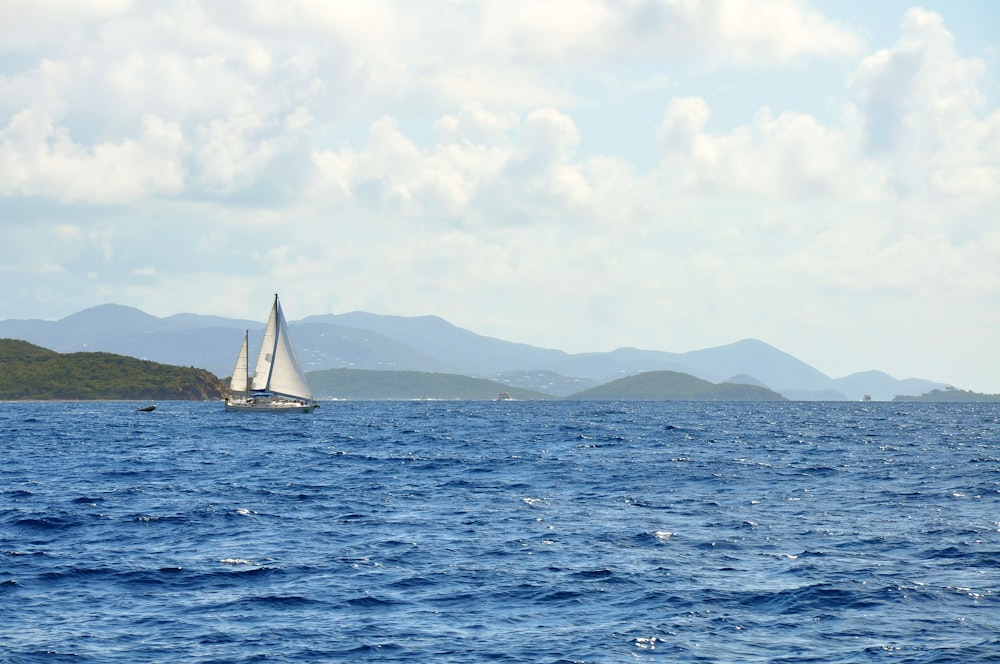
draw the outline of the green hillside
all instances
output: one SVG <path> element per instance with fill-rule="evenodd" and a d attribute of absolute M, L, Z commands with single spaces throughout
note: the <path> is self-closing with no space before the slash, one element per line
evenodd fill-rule
<path fill-rule="evenodd" d="M 222 398 L 224 387 L 211 372 L 200 369 L 174 366 L 107 353 L 82 352 L 62 354 L 19 340 L 0 338 L 0 400 L 204 400 Z"/>
<path fill-rule="evenodd" d="M 781 395 L 766 388 L 754 385 L 727 383 L 715 384 L 690 375 L 671 371 L 651 371 L 623 378 L 570 395 L 568 399 L 585 400 L 689 400 L 712 401 L 772 401 L 785 400 Z"/>
<path fill-rule="evenodd" d="M 454 374 L 407 371 L 386 371 L 351 369 L 332 369 L 310 372 L 307 377 L 314 393 L 319 399 L 394 400 L 422 399 L 467 400 L 495 400 L 501 391 L 507 391 L 513 399 L 524 400 L 554 399 L 554 397 L 535 391 L 510 387 L 493 381 Z"/>

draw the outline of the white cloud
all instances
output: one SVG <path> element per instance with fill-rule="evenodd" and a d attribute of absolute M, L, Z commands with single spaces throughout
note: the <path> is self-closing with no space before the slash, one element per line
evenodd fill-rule
<path fill-rule="evenodd" d="M 146 116 L 142 122 L 142 134 L 137 140 L 127 139 L 84 146 L 75 143 L 65 129 L 57 128 L 45 114 L 25 110 L 13 117 L 7 127 L 0 131 L 0 166 L 10 176 L 0 181 L 0 195 L 49 196 L 64 202 L 86 201 L 96 203 L 112 203 L 128 201 L 145 196 L 178 193 L 184 185 L 184 170 L 182 164 L 182 135 L 179 127 L 156 116 Z"/>
<path fill-rule="evenodd" d="M 563 204 L 575 207 L 588 201 L 590 186 L 579 164 L 573 162 L 573 152 L 580 138 L 572 119 L 550 108 L 532 112 L 519 124 L 515 116 L 492 114 L 477 108 L 473 113 L 466 109 L 459 117 L 446 115 L 436 123 L 441 141 L 423 148 L 402 133 L 393 118 L 382 118 L 371 125 L 368 146 L 363 150 L 325 151 L 315 156 L 321 175 L 315 190 L 322 190 L 324 181 L 332 183 L 339 195 L 348 194 L 367 206 L 387 206 L 418 219 L 442 217 L 474 224 L 489 216 L 496 223 L 506 223 L 495 205 L 508 212 L 530 208 L 554 209 Z M 473 142 L 472 137 L 488 142 Z"/>
<path fill-rule="evenodd" d="M 528 60 L 556 65 L 602 63 L 612 60 L 654 56 L 702 59 L 714 65 L 726 63 L 745 65 L 773 61 L 783 62 L 801 56 L 848 56 L 857 53 L 860 43 L 856 33 L 791 0 L 710 0 L 695 2 L 684 0 L 637 1 L 616 4 L 599 0 L 565 0 L 560 2 L 491 2 L 484 14 L 485 34 L 484 46 L 491 51 L 503 53 L 512 60 Z"/>
<path fill-rule="evenodd" d="M 907 199 L 933 196 L 995 199 L 1000 193 L 1000 110 L 989 108 L 979 88 L 985 67 L 975 58 L 961 58 L 954 49 L 952 36 L 943 27 L 940 16 L 923 10 L 908 11 L 897 46 L 864 59 L 850 80 L 850 89 L 859 94 L 859 106 L 843 105 L 836 125 L 825 126 L 809 114 L 759 109 L 752 122 L 724 132 L 709 130 L 711 110 L 706 100 L 696 97 L 672 99 L 657 130 L 666 176 L 682 190 L 760 196 L 831 196 L 852 200 L 872 200 L 901 197 Z"/>
<path fill-rule="evenodd" d="M 569 211 L 577 209 L 588 201 L 590 192 L 589 184 L 579 165 L 573 161 L 574 153 L 580 139 L 578 131 L 572 119 L 554 109 L 549 108 L 534 111 L 528 115 L 520 129 L 516 147 L 505 163 L 499 184 L 510 199 L 547 209 L 568 207 Z"/>
<path fill-rule="evenodd" d="M 252 114 L 215 120 L 197 128 L 195 160 L 199 176 L 199 185 L 212 194 L 229 194 L 250 188 L 266 176 L 280 178 L 295 177 L 298 172 L 282 173 L 271 170 L 275 161 L 297 149 L 314 124 L 311 113 L 306 108 L 297 108 L 286 117 L 269 121 Z"/>
<path fill-rule="evenodd" d="M 782 62 L 805 56 L 850 56 L 858 52 L 860 41 L 854 31 L 830 21 L 817 12 L 809 10 L 793 0 L 777 0 L 762 2 L 750 0 L 711 0 L 704 2 L 689 2 L 678 0 L 673 2 L 651 3 L 635 3 L 632 24 L 646 34 L 656 34 L 657 29 L 666 31 L 664 42 L 680 44 L 685 51 L 693 51 L 715 63 L 756 64 L 769 60 Z"/>
<path fill-rule="evenodd" d="M 93 23 L 112 19 L 123 15 L 132 7 L 131 0 L 91 0 L 87 2 L 66 3 L 59 0 L 34 0 L 30 2 L 15 0 L 1 0 L 0 8 L 0 51 L 33 50 L 56 47 L 62 48 L 77 46 L 86 39 L 85 33 Z"/>
<path fill-rule="evenodd" d="M 322 180 L 331 180 L 336 186 L 336 191 L 353 197 L 357 202 L 370 208 L 390 208 L 397 214 L 405 214 L 419 220 L 426 215 L 451 217 L 462 213 L 482 180 L 498 168 L 497 151 L 468 142 L 441 143 L 425 148 L 419 146 L 400 131 L 395 121 L 390 118 L 382 118 L 371 125 L 367 149 L 363 151 L 346 150 L 339 152 L 327 151 L 315 156 L 322 173 L 317 189 L 323 189 Z"/>
<path fill-rule="evenodd" d="M 940 15 L 921 9 L 910 9 L 903 20 L 900 39 L 893 48 L 882 50 L 864 59 L 849 84 L 859 94 L 866 133 L 865 147 L 871 158 L 883 160 L 892 177 L 895 190 L 904 195 L 927 190 L 946 196 L 995 196 L 1000 190 L 1000 110 L 989 108 L 979 86 L 985 73 L 984 63 L 976 58 L 962 58 L 955 49 L 953 36 L 945 29 Z"/>
<path fill-rule="evenodd" d="M 518 126 L 520 118 L 513 112 L 490 112 L 479 102 L 472 102 L 463 105 L 458 113 L 454 115 L 448 114 L 439 119 L 434 125 L 438 141 L 446 143 L 502 144 L 508 139 L 508 133 Z"/>
<path fill-rule="evenodd" d="M 671 101 L 657 132 L 667 184 L 681 191 L 712 194 L 723 193 L 761 197 L 824 197 L 871 198 L 883 195 L 883 175 L 876 164 L 866 162 L 860 153 L 857 130 L 849 126 L 827 127 L 808 114 L 786 112 L 775 116 L 767 107 L 758 111 L 750 124 L 737 127 L 726 133 L 708 131 L 710 108 L 702 98 L 679 98 Z"/>

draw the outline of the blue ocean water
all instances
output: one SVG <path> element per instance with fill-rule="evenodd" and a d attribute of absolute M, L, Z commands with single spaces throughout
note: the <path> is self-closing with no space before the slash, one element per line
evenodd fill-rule
<path fill-rule="evenodd" d="M 413 662 L 986 662 L 1000 659 L 1000 406 L 993 404 L 803 403 L 419 402 L 329 402 L 311 416 L 223 413 L 221 403 L 166 402 L 149 414 L 128 403 L 1 403 L 0 413 L 0 662 L 151 662 L 360 661 Z"/>

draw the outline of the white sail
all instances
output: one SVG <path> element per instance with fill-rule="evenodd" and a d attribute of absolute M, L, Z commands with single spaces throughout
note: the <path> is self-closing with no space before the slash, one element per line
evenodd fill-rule
<path fill-rule="evenodd" d="M 258 391 L 267 390 L 271 374 L 271 368 L 277 333 L 277 295 L 269 316 L 252 378 L 251 390 Z"/>
<path fill-rule="evenodd" d="M 312 394 L 291 341 L 288 328 L 276 295 L 266 327 L 261 349 L 257 360 L 252 383 L 252 390 L 263 390 L 291 397 L 312 400 Z"/>
<path fill-rule="evenodd" d="M 246 334 L 231 377 L 230 390 L 233 393 L 246 393 L 248 389 L 248 339 Z"/>

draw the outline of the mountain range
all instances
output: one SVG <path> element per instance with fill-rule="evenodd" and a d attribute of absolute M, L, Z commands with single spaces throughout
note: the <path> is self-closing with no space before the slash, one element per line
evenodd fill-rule
<path fill-rule="evenodd" d="M 484 336 L 462 329 L 436 316 L 407 317 L 355 312 L 312 316 L 288 324 L 304 369 L 308 372 L 342 368 L 453 373 L 495 380 L 514 387 L 534 390 L 562 397 L 624 377 L 648 371 L 670 371 L 688 374 L 713 383 L 730 382 L 767 387 L 792 400 L 858 400 L 867 395 L 876 400 L 890 400 L 899 395 L 915 395 L 951 386 L 917 378 L 898 380 L 880 371 L 868 371 L 834 379 L 787 353 L 756 339 L 746 339 L 722 346 L 682 353 L 624 348 L 612 351 L 573 354 Z M 256 354 L 254 336 L 259 346 L 264 322 L 183 313 L 161 318 L 127 306 L 107 304 L 86 309 L 56 321 L 13 319 L 0 321 L 0 338 L 21 339 L 58 352 L 101 351 L 176 365 L 203 368 L 222 378 L 231 374 L 244 330 L 250 330 L 252 356 Z"/>

